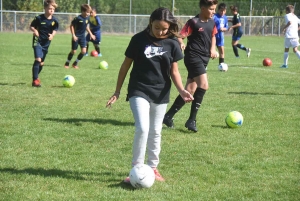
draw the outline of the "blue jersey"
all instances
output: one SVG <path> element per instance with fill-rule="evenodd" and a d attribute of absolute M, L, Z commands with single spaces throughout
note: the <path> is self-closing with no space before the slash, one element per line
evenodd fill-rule
<path fill-rule="evenodd" d="M 225 28 L 228 29 L 228 20 L 226 15 L 220 16 L 220 14 L 218 13 L 213 16 L 215 17 L 213 17 L 215 22 L 218 33 L 217 34 L 221 36 L 225 35 L 224 34 L 221 30 L 221 28 Z"/>
<path fill-rule="evenodd" d="M 38 43 L 43 46 L 48 47 L 50 44 L 49 35 L 47 34 L 52 34 L 53 32 L 58 30 L 58 26 L 59 26 L 58 22 L 56 18 L 52 16 L 52 18 L 51 19 L 47 19 L 44 14 L 43 14 L 36 16 L 33 21 L 32 21 L 30 26 L 35 28 L 38 32 L 39 33 L 39 37 L 33 36 L 33 46 L 34 46 Z"/>
<path fill-rule="evenodd" d="M 99 16 L 92 17 L 92 15 L 89 20 L 90 24 L 90 28 L 91 32 L 95 35 L 95 33 L 101 32 L 101 29 L 102 23 Z"/>
<path fill-rule="evenodd" d="M 85 38 L 86 29 L 88 24 L 89 24 L 89 17 L 87 17 L 85 18 L 80 15 L 76 17 L 72 20 L 71 24 L 73 25 L 76 37 L 81 37 Z"/>
<path fill-rule="evenodd" d="M 240 15 L 239 14 L 235 14 L 232 19 L 232 25 L 237 25 L 235 24 L 241 23 Z M 240 26 L 233 29 L 233 35 L 242 35 L 243 31 L 242 30 L 242 26 Z"/>

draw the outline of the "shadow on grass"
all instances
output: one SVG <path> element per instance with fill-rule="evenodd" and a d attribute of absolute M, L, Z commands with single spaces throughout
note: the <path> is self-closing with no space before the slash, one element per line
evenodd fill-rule
<path fill-rule="evenodd" d="M 228 94 L 233 94 L 248 95 L 280 95 L 295 96 L 299 96 L 300 94 L 290 94 L 274 93 L 268 92 L 264 93 L 254 92 L 249 92 L 243 91 L 245 92 L 228 92 Z"/>
<path fill-rule="evenodd" d="M 54 118 L 45 118 L 42 120 L 49 121 L 53 121 L 63 123 L 67 123 L 74 124 L 81 127 L 82 123 L 90 122 L 88 123 L 106 124 L 122 126 L 132 126 L 135 124 L 132 122 L 123 122 L 113 119 L 89 119 L 71 118 L 64 119 Z"/>
<path fill-rule="evenodd" d="M 109 187 L 114 188 L 121 188 L 129 190 L 134 190 L 134 188 L 129 184 L 127 184 L 122 181 L 114 179 L 107 180 L 103 180 L 104 176 L 110 175 L 115 176 L 114 173 L 108 172 L 101 173 L 89 172 L 85 172 L 71 171 L 55 169 L 33 168 L 18 169 L 14 168 L 2 168 L 1 167 L 0 172 L 13 174 L 20 175 L 22 174 L 39 176 L 47 178 L 47 177 L 60 178 L 76 180 L 97 181 L 102 182 L 100 181 L 107 182 L 119 182 L 117 183 L 108 185 Z M 126 174 L 120 174 L 120 173 L 116 176 L 122 177 Z"/>
<path fill-rule="evenodd" d="M 73 171 L 54 169 L 34 168 L 17 169 L 15 168 L 2 168 L 1 167 L 0 172 L 4 172 L 12 174 L 23 174 L 40 176 L 45 177 L 56 177 L 68 179 L 79 180 L 83 180 L 100 181 L 102 177 L 108 175 L 112 175 L 112 173 L 110 172 L 101 173 L 89 172 L 83 172 Z M 119 174 L 118 176 L 123 176 L 123 174 Z M 118 180 L 110 180 L 113 181 L 120 181 Z"/>
<path fill-rule="evenodd" d="M 134 190 L 138 190 L 136 189 L 130 184 L 124 183 L 122 180 L 121 182 L 114 184 L 107 185 L 109 186 L 107 187 L 114 188 L 123 188 L 124 189 L 133 191 Z"/>
<path fill-rule="evenodd" d="M 229 127 L 228 126 L 220 125 L 211 125 L 212 127 L 217 128 L 229 129 Z"/>
<path fill-rule="evenodd" d="M 4 86 L 8 85 L 13 86 L 24 85 L 27 83 L 11 83 L 13 84 L 7 83 L 0 83 L 0 86 Z"/>

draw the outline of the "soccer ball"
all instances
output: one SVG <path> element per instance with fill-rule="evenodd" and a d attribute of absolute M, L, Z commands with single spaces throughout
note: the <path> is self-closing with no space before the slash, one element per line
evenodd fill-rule
<path fill-rule="evenodd" d="M 272 64 L 272 60 L 269 58 L 265 58 L 263 61 L 263 66 L 271 66 Z"/>
<path fill-rule="evenodd" d="M 241 113 L 237 111 L 232 111 L 226 116 L 225 121 L 228 127 L 233 128 L 237 128 L 242 126 L 243 122 L 243 117 Z"/>
<path fill-rule="evenodd" d="M 155 179 L 155 175 L 153 169 L 149 166 L 145 164 L 137 164 L 131 169 L 129 177 L 130 177 L 130 181 L 131 185 L 135 188 L 150 188 L 154 183 Z"/>
<path fill-rule="evenodd" d="M 99 65 L 99 68 L 102 69 L 107 70 L 108 68 L 108 63 L 105 61 L 101 61 Z"/>
<path fill-rule="evenodd" d="M 225 63 L 221 63 L 220 65 L 219 63 L 218 69 L 219 71 L 226 72 L 228 69 L 228 65 Z"/>
<path fill-rule="evenodd" d="M 97 57 L 98 56 L 98 52 L 95 50 L 91 51 L 91 54 L 90 55 L 94 57 Z"/>
<path fill-rule="evenodd" d="M 66 75 L 63 80 L 63 86 L 66 87 L 70 88 L 71 87 L 75 84 L 75 78 L 71 75 Z"/>

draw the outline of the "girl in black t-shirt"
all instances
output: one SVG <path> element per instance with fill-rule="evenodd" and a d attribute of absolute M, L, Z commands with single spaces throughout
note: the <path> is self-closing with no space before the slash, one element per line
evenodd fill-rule
<path fill-rule="evenodd" d="M 125 53 L 125 59 L 122 64 L 119 73 L 115 92 L 107 102 L 106 107 L 110 107 L 119 97 L 122 85 L 132 63 L 133 63 L 128 86 L 127 100 L 129 100 L 131 109 L 135 120 L 135 133 L 133 145 L 133 151 L 132 166 L 139 164 L 144 164 L 146 148 L 148 153 L 147 163 L 154 171 L 156 180 L 164 181 L 164 179 L 160 174 L 157 169 L 160 151 L 162 123 L 169 99 L 171 84 L 172 79 L 183 100 L 189 102 L 193 100 L 192 95 L 184 89 L 179 71 L 177 62 L 183 58 L 180 46 L 177 39 L 178 27 L 177 21 L 169 10 L 165 8 L 158 8 L 151 14 L 148 27 L 143 31 L 133 36 L 129 44 Z M 127 177 L 124 182 L 129 183 L 131 178 Z"/>
<path fill-rule="evenodd" d="M 185 126 L 187 129 L 192 131 L 197 132 L 198 130 L 196 126 L 196 116 L 199 108 L 200 108 L 203 98 L 208 87 L 208 81 L 206 72 L 206 68 L 211 57 L 213 59 L 217 57 L 217 53 L 215 48 L 216 44 L 216 40 L 215 35 L 217 31 L 214 20 L 212 19 L 215 12 L 216 6 L 218 2 L 217 0 L 200 0 L 199 4 L 200 10 L 200 14 L 191 19 L 187 21 L 181 32 L 183 38 L 187 37 L 188 41 L 186 47 L 180 38 L 181 46 L 184 50 L 185 55 L 184 59 L 185 65 L 188 71 L 188 76 L 186 86 L 185 88 L 192 94 L 194 94 L 194 99 L 191 106 L 189 119 L 186 121 Z M 166 114 L 164 118 L 163 123 L 170 127 L 174 127 L 173 120 L 173 116 L 184 106 L 185 102 L 180 96 L 178 96 L 169 110 Z"/>

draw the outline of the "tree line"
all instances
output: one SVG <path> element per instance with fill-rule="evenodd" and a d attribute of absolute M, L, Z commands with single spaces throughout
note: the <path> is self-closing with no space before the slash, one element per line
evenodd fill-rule
<path fill-rule="evenodd" d="M 141 14 L 148 15 L 155 9 L 159 7 L 166 7 L 173 11 L 175 15 L 189 15 L 193 16 L 199 12 L 199 8 L 198 6 L 199 0 L 56 0 L 58 7 L 56 12 L 71 13 L 80 13 L 80 5 L 89 2 L 91 6 L 97 8 L 97 13 L 102 14 Z M 284 10 L 286 5 L 290 4 L 295 5 L 300 8 L 300 4 L 299 0 L 266 0 L 262 1 L 258 0 L 252 0 L 252 12 L 250 12 L 250 4 L 251 0 L 229 0 L 227 1 L 219 0 L 219 3 L 224 2 L 229 6 L 234 5 L 238 6 L 240 15 L 245 16 L 253 15 L 254 16 L 281 16 L 285 14 Z M 43 0 L 2 0 L 2 4 L 3 10 L 30 11 L 35 11 L 39 12 L 43 11 Z M 295 9 L 296 14 L 300 16 L 300 9 Z M 231 15 L 228 8 L 227 15 Z M 174 1 L 175 3 L 174 8 L 172 8 Z"/>

